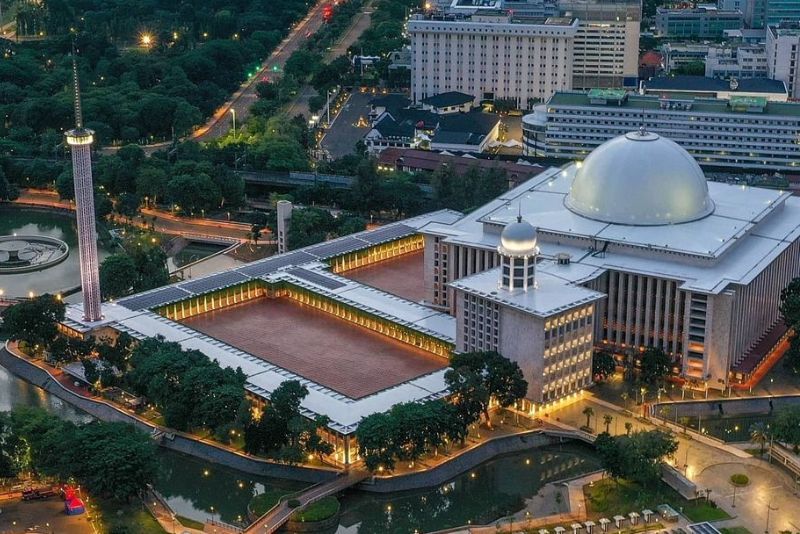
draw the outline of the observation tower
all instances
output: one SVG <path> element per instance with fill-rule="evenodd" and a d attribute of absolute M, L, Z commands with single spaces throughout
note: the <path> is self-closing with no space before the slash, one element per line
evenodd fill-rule
<path fill-rule="evenodd" d="M 71 147 L 75 196 L 81 283 L 83 298 L 83 309 L 84 319 L 88 322 L 100 321 L 101 317 L 101 298 L 99 280 L 99 266 L 97 250 L 97 242 L 91 161 L 91 147 L 94 131 L 83 127 L 79 80 L 74 48 L 73 51 L 73 76 L 75 111 L 75 128 L 65 132 L 66 141 Z"/>

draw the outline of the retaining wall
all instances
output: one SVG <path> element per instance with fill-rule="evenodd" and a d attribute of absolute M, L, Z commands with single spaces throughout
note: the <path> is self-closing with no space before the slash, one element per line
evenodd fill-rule
<path fill-rule="evenodd" d="M 440 485 L 457 476 L 489 460 L 501 455 L 523 451 L 567 441 L 546 435 L 542 430 L 536 429 L 525 433 L 496 438 L 486 442 L 480 446 L 464 452 L 431 470 L 390 477 L 374 477 L 360 484 L 357 488 L 367 491 L 383 493 L 420 489 Z"/>
<path fill-rule="evenodd" d="M 337 471 L 279 464 L 235 453 L 210 443 L 195 440 L 175 432 L 174 439 L 161 438 L 158 443 L 165 448 L 224 465 L 253 475 L 282 478 L 314 483 L 330 480 L 337 477 Z M 80 396 L 64 388 L 43 369 L 12 354 L 4 348 L 0 348 L 0 364 L 15 375 L 39 387 L 102 421 L 114 421 L 129 423 L 143 431 L 151 433 L 158 428 L 105 403 Z"/>

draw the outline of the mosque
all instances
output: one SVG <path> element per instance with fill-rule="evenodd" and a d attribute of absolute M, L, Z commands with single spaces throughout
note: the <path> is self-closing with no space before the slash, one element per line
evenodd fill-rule
<path fill-rule="evenodd" d="M 694 159 L 674 142 L 643 129 L 609 140 L 582 161 L 546 170 L 467 215 L 443 210 L 285 253 L 192 280 L 183 281 L 102 305 L 102 318 L 87 320 L 80 304 L 69 305 L 63 327 L 79 335 L 126 332 L 138 338 L 158 336 L 201 351 L 224 366 L 240 367 L 247 377 L 246 387 L 252 398 L 264 401 L 283 380 L 298 379 L 310 390 L 301 407 L 308 416 L 327 415 L 336 459 L 345 465 L 355 460 L 351 439 L 362 417 L 399 403 L 447 396 L 444 374 L 452 351 L 496 350 L 519 364 L 530 387 L 522 407 L 534 414 L 590 386 L 592 353 L 604 349 L 629 362 L 647 347 L 660 347 L 672 357 L 674 373 L 704 387 L 721 389 L 749 377 L 786 333 L 778 311 L 779 292 L 799 273 L 800 200 L 785 191 L 709 182 Z"/>

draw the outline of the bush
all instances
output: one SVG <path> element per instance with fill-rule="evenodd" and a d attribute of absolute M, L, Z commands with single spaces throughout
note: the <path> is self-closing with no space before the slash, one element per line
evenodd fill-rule
<path fill-rule="evenodd" d="M 746 474 L 737 473 L 730 476 L 730 481 L 733 485 L 740 486 L 746 486 L 749 482 L 749 478 Z"/>
<path fill-rule="evenodd" d="M 296 511 L 292 515 L 291 520 L 297 522 L 319 522 L 330 518 L 336 515 L 339 510 L 340 504 L 337 498 L 333 496 L 328 496 L 310 504 L 301 510 Z"/>
<path fill-rule="evenodd" d="M 287 503 L 288 507 L 292 509 L 297 508 L 301 506 L 301 502 L 297 499 L 290 499 Z"/>
<path fill-rule="evenodd" d="M 272 490 L 255 496 L 250 502 L 249 507 L 252 513 L 258 516 L 260 516 L 264 514 L 277 504 L 280 500 L 287 492 L 286 490 Z"/>

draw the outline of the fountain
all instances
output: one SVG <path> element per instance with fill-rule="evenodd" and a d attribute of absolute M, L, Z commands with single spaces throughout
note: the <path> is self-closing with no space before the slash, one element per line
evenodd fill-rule
<path fill-rule="evenodd" d="M 0 237 L 0 274 L 16 274 L 43 270 L 62 262 L 66 259 L 69 253 L 69 247 L 66 242 L 53 237 L 43 236 L 27 236 L 8 235 Z"/>

